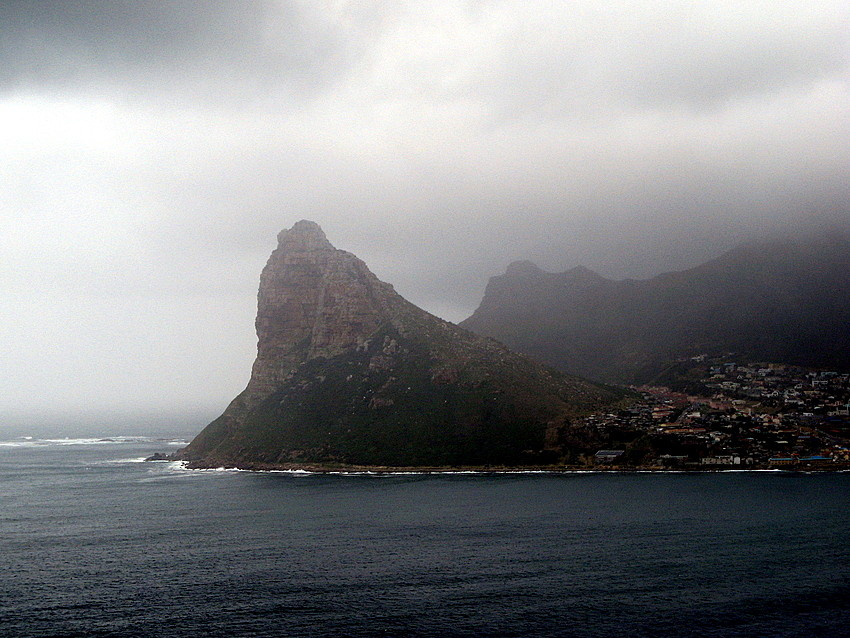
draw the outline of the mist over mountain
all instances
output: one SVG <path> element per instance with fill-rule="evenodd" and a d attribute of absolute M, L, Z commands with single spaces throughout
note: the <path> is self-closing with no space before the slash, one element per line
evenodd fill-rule
<path fill-rule="evenodd" d="M 716 258 L 688 270 L 666 273 L 646 280 L 610 280 L 580 266 L 561 273 L 545 272 L 529 261 L 513 262 L 502 275 L 491 278 L 478 310 L 459 325 L 499 340 L 508 346 L 564 371 L 611 382 L 648 382 L 673 360 L 705 353 L 733 352 L 744 359 L 772 361 L 819 367 L 850 369 L 850 236 L 843 230 L 744 243 Z"/>
<path fill-rule="evenodd" d="M 421 466 L 547 463 L 559 460 L 569 434 L 571 419 L 624 399 L 625 393 L 557 372 L 505 348 L 502 344 L 455 326 L 416 307 L 371 273 L 363 262 L 350 253 L 333 248 L 317 224 L 303 220 L 278 236 L 279 242 L 261 275 L 257 318 L 258 352 L 249 384 L 221 415 L 201 432 L 180 455 L 197 466 L 235 465 L 246 468 L 278 467 L 304 463 Z"/>

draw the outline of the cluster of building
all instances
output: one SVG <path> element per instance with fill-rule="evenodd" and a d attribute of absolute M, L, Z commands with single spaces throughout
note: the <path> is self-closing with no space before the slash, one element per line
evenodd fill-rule
<path fill-rule="evenodd" d="M 587 465 L 628 466 L 694 469 L 753 469 L 780 468 L 801 470 L 850 469 L 850 375 L 833 371 L 817 371 L 779 364 L 744 365 L 728 360 L 701 355 L 687 362 L 686 389 L 654 386 L 636 387 L 644 399 L 629 409 L 613 414 L 601 414 L 588 417 L 578 425 L 587 444 L 581 461 Z"/>

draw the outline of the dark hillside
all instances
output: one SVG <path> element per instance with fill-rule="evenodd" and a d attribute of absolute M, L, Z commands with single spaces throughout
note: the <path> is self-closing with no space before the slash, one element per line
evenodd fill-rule
<path fill-rule="evenodd" d="M 663 274 L 648 280 L 609 280 L 581 267 L 561 273 L 546 273 L 528 262 L 510 265 L 505 274 L 491 279 L 479 309 L 460 325 L 498 339 L 513 348 L 565 371 L 611 382 L 643 382 L 651 380 L 670 361 L 703 353 L 735 352 L 745 359 L 756 359 L 846 370 L 850 367 L 850 241 L 845 233 L 798 239 L 745 244 L 690 270 Z"/>

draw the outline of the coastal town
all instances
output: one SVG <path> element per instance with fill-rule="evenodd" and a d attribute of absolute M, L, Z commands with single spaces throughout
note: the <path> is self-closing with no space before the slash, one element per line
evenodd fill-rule
<path fill-rule="evenodd" d="M 586 417 L 578 423 L 577 441 L 583 441 L 586 452 L 569 459 L 569 463 L 600 467 L 700 470 L 746 469 L 829 470 L 850 470 L 850 375 L 828 370 L 813 370 L 787 365 L 764 363 L 737 363 L 734 358 L 698 356 L 675 363 L 661 378 L 665 384 L 632 387 L 643 399 L 626 410 Z"/>

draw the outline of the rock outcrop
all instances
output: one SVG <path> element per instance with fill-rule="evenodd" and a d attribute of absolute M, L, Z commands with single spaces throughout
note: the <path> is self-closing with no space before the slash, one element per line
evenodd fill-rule
<path fill-rule="evenodd" d="M 304 362 L 318 357 L 331 358 L 351 348 L 363 344 L 365 337 L 376 331 L 400 299 L 391 286 L 380 281 L 371 273 L 363 262 L 350 253 L 334 249 L 319 226 L 314 222 L 303 220 L 278 235 L 278 243 L 261 275 L 258 297 L 258 311 L 255 325 L 258 337 L 258 354 L 249 384 L 240 399 L 249 409 L 273 392 Z"/>
<path fill-rule="evenodd" d="M 303 220 L 278 235 L 278 245 L 261 274 L 257 315 L 258 353 L 248 385 L 219 418 L 206 427 L 179 456 L 197 467 L 226 465 L 253 468 L 315 464 L 417 466 L 537 464 L 557 461 L 568 438 L 571 418 L 625 399 L 624 392 L 558 373 L 513 352 L 492 339 L 481 337 L 418 309 L 381 281 L 355 255 L 333 248 L 317 224 Z"/>

